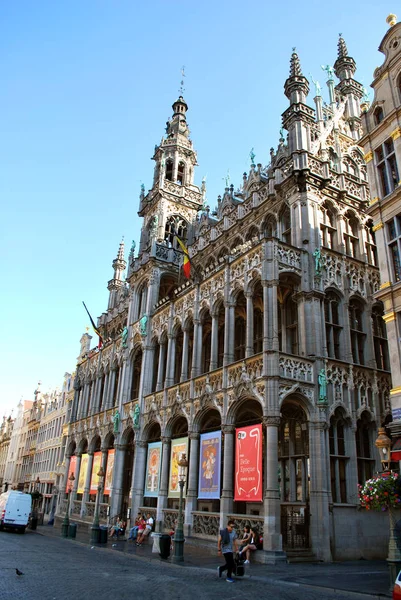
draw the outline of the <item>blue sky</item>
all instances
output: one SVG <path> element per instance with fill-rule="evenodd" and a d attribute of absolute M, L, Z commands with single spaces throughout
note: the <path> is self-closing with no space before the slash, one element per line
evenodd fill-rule
<path fill-rule="evenodd" d="M 255 148 L 256 162 L 269 163 L 269 148 L 277 145 L 282 113 L 288 104 L 283 92 L 292 47 L 296 46 L 305 76 L 311 74 L 326 88 L 322 65 L 335 63 L 339 31 L 358 65 L 356 78 L 368 88 L 375 67 L 383 62 L 377 48 L 387 29 L 385 18 L 398 7 L 388 0 L 324 3 L 317 1 L 275 3 L 258 0 L 250 4 L 236 1 L 157 0 L 146 3 L 118 0 L 78 0 L 60 1 L 2 0 L 0 7 L 0 81 L 0 193 L 2 212 L 0 227 L 0 258 L 2 270 L 0 366 L 0 417 L 16 406 L 20 398 L 31 399 L 38 380 L 44 390 L 62 385 L 64 371 L 74 371 L 80 338 L 89 322 L 81 303 L 84 299 L 94 319 L 107 309 L 107 281 L 113 277 L 112 265 L 123 235 L 126 240 L 127 254 L 133 238 L 138 242 L 141 222 L 137 214 L 141 182 L 148 190 L 152 182 L 154 145 L 159 143 L 179 88 L 181 66 L 185 65 L 185 98 L 189 106 L 188 121 L 198 157 L 196 184 L 206 175 L 209 204 L 214 207 L 228 170 L 236 188 L 249 164 L 249 150 Z"/>

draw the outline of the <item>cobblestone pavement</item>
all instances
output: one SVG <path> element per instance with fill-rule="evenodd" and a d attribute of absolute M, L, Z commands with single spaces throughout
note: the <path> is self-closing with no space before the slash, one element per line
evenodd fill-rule
<path fill-rule="evenodd" d="M 304 587 L 293 583 L 270 582 L 259 577 L 249 577 L 238 579 L 233 585 L 217 577 L 217 570 L 174 565 L 131 554 L 69 541 L 60 538 L 29 533 L 22 535 L 9 532 L 0 532 L 0 600 L 71 600 L 77 598 L 81 600 L 113 600 L 186 600 L 201 596 L 203 600 L 246 600 L 250 597 L 259 597 L 274 600 L 332 600 L 336 598 L 346 600 L 356 599 L 356 594 L 335 593 L 319 588 Z M 17 577 L 16 567 L 24 573 Z M 358 594 L 358 598 L 370 598 Z"/>

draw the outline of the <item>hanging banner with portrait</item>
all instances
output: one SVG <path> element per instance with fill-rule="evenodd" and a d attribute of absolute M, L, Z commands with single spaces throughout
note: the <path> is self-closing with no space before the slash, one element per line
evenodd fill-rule
<path fill-rule="evenodd" d="M 235 501 L 256 502 L 261 502 L 263 498 L 262 453 L 262 424 L 235 429 L 236 430 L 235 459 Z"/>
<path fill-rule="evenodd" d="M 161 442 L 148 443 L 146 475 L 144 497 L 157 497 L 159 492 L 161 469 L 162 446 Z"/>
<path fill-rule="evenodd" d="M 104 487 L 104 492 L 103 490 L 104 495 L 110 495 L 110 490 L 112 485 L 113 471 L 114 466 L 115 450 L 111 448 L 108 452 L 107 464 L 106 471 Z"/>
<path fill-rule="evenodd" d="M 185 453 L 188 459 L 188 437 L 176 439 L 171 441 L 170 473 L 169 484 L 168 497 L 173 498 L 179 498 L 180 494 L 180 490 L 178 480 L 178 462 L 181 458 L 181 455 Z M 185 488 L 183 496 L 185 497 Z"/>
<path fill-rule="evenodd" d="M 79 476 L 77 491 L 77 493 L 82 494 L 84 493 L 85 482 L 87 473 L 88 465 L 88 454 L 86 453 L 87 454 L 82 454 L 81 459 L 80 469 Z"/>
<path fill-rule="evenodd" d="M 200 449 L 199 472 L 198 499 L 220 499 L 221 449 L 221 431 L 215 432 L 205 433 L 200 435 Z"/>
<path fill-rule="evenodd" d="M 90 492 L 92 494 L 96 494 L 99 483 L 99 479 L 98 474 L 101 464 L 102 453 L 100 450 L 99 452 L 95 452 L 93 456 L 93 461 L 91 477 Z"/>
<path fill-rule="evenodd" d="M 70 461 L 67 479 L 66 484 L 66 488 L 65 490 L 67 494 L 70 490 L 71 482 L 70 482 L 69 478 L 72 472 L 73 473 L 75 478 L 76 476 L 76 468 L 77 456 L 73 455 L 72 457 L 71 455 Z"/>

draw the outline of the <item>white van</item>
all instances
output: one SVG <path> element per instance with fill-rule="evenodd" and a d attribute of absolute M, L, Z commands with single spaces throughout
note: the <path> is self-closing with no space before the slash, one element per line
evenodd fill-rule
<path fill-rule="evenodd" d="M 23 533 L 28 523 L 29 516 L 31 511 L 32 500 L 31 495 L 18 491 L 10 490 L 0 495 L 0 530 L 4 528 L 14 528 Z"/>

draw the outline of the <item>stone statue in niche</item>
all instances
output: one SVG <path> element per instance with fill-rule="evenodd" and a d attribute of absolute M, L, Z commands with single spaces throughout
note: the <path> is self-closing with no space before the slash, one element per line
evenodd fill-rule
<path fill-rule="evenodd" d="M 319 402 L 323 403 L 328 401 L 327 400 L 327 380 L 326 373 L 324 368 L 322 368 L 319 373 L 318 377 L 319 389 Z"/>
<path fill-rule="evenodd" d="M 313 256 L 315 260 L 315 274 L 316 276 L 320 276 L 321 274 L 321 252 L 319 248 L 316 248 L 313 254 Z"/>
<path fill-rule="evenodd" d="M 120 416 L 118 409 L 117 409 L 113 416 L 113 431 L 114 433 L 118 433 L 119 428 Z"/>
<path fill-rule="evenodd" d="M 121 334 L 122 343 L 122 347 L 125 348 L 127 348 L 128 333 L 128 329 L 127 326 L 125 326 Z"/>

